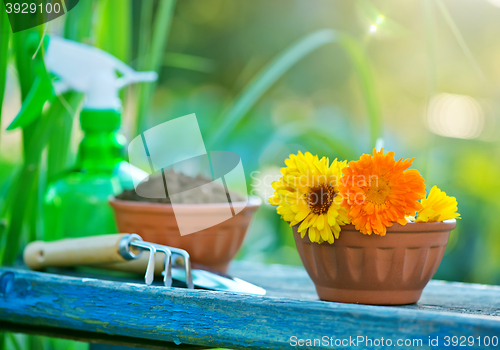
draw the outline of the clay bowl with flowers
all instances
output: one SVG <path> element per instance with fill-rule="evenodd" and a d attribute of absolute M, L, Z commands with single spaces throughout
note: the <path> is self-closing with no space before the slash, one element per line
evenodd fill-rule
<path fill-rule="evenodd" d="M 416 169 L 410 169 L 413 159 L 395 160 L 393 152 L 374 151 L 372 155 L 364 154 L 358 161 L 333 161 L 306 153 L 293 154 L 285 161 L 286 167 L 282 169 L 282 178 L 272 184 L 276 194 L 270 199 L 271 204 L 276 205 L 278 214 L 292 226 L 297 248 L 302 261 L 315 286 L 320 299 L 338 302 L 383 305 L 411 304 L 418 301 L 424 288 L 436 271 L 442 259 L 450 233 L 455 228 L 458 217 L 456 199 L 447 195 L 434 185 L 427 195 L 424 179 Z"/>
<path fill-rule="evenodd" d="M 202 268 L 219 272 L 226 272 L 230 262 L 239 251 L 254 213 L 261 204 L 260 198 L 252 196 L 247 197 L 233 191 L 227 191 L 222 184 L 201 175 L 194 177 L 169 169 L 162 174 L 154 176 L 138 186 L 136 190 L 127 190 L 111 200 L 110 204 L 113 208 L 119 232 L 137 233 L 146 241 L 183 249 L 187 251 L 195 268 Z M 169 184 L 169 190 L 174 190 L 176 194 L 176 202 L 173 206 L 171 196 L 158 197 L 158 194 L 165 193 L 165 183 Z M 181 229 L 190 233 L 182 236 Z M 231 212 L 228 212 L 230 204 Z"/>

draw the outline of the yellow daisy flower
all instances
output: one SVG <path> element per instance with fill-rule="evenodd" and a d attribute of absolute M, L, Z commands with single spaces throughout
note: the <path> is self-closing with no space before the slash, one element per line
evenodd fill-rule
<path fill-rule="evenodd" d="M 333 243 L 335 239 L 339 237 L 340 226 L 349 223 L 347 216 L 347 210 L 341 206 L 342 199 L 337 196 L 342 170 L 346 165 L 346 161 L 340 162 L 336 159 L 330 164 L 329 159 L 325 157 L 320 159 L 308 152 L 303 154 L 299 151 L 297 155 L 291 154 L 289 158 L 284 161 L 287 167 L 281 169 L 282 177 L 272 184 L 276 194 L 269 200 L 271 204 L 278 206 L 277 211 L 285 221 L 289 222 L 291 227 L 300 223 L 298 230 L 303 238 L 307 232 L 311 241 L 319 243 L 326 242 Z"/>
<path fill-rule="evenodd" d="M 438 222 L 450 219 L 460 218 L 460 214 L 457 211 L 457 201 L 455 197 L 447 196 L 445 192 L 442 191 L 435 186 L 433 186 L 427 197 L 421 200 L 422 208 L 417 212 L 416 222 Z"/>

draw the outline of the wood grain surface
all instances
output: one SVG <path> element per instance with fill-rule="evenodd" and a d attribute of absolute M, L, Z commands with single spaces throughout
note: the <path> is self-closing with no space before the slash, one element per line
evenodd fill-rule
<path fill-rule="evenodd" d="M 500 336 L 500 287 L 431 281 L 417 304 L 393 307 L 357 305 L 318 301 L 313 285 L 303 268 L 274 265 L 268 266 L 242 262 L 233 264 L 230 271 L 232 275 L 266 288 L 268 293 L 265 297 L 231 293 L 148 286 L 141 284 L 36 272 L 20 269 L 0 268 L 0 321 L 23 325 L 58 328 L 62 330 L 76 330 L 174 343 L 215 347 L 291 349 L 291 336 L 297 339 L 351 339 L 360 336 L 376 339 L 422 339 L 423 348 L 427 348 L 429 337 L 439 339 L 438 348 L 445 347 L 444 336 L 486 337 Z"/>

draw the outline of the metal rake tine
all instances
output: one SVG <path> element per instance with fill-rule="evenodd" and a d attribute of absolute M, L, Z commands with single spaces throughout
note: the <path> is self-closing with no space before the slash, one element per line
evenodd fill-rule
<path fill-rule="evenodd" d="M 160 247 L 165 247 L 170 250 L 171 253 L 174 253 L 182 256 L 184 260 L 185 265 L 186 279 L 187 288 L 190 289 L 194 289 L 193 277 L 192 276 L 191 267 L 190 256 L 188 252 L 182 249 L 177 248 L 168 246 L 163 246 L 156 244 L 152 243 L 157 249 Z"/>
<path fill-rule="evenodd" d="M 145 276 L 145 282 L 147 285 L 151 285 L 154 279 L 155 263 L 155 255 L 157 250 L 155 246 L 149 243 L 143 241 L 139 241 L 137 240 L 135 241 L 131 241 L 130 244 L 131 245 L 138 248 L 144 249 L 148 249 L 150 252 L 148 263 Z"/>
<path fill-rule="evenodd" d="M 164 285 L 167 287 L 171 287 L 172 283 L 171 270 L 172 263 L 171 265 L 171 255 L 172 255 L 170 250 L 169 247 L 161 245 L 155 244 L 153 244 L 157 251 L 159 251 L 165 254 L 165 267 L 163 275 L 164 275 Z"/>
<path fill-rule="evenodd" d="M 187 288 L 190 289 L 194 289 L 193 277 L 192 276 L 191 267 L 190 256 L 188 252 L 184 250 L 171 247 L 171 251 L 180 255 L 183 256 L 185 264 L 186 280 Z"/>

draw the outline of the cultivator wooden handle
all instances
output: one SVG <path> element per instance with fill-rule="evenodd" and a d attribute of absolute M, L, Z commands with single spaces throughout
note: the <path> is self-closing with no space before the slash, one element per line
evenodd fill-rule
<path fill-rule="evenodd" d="M 30 269 L 39 270 L 49 267 L 71 267 L 81 265 L 134 272 L 146 269 L 145 282 L 149 285 L 154 281 L 155 269 L 159 275 L 162 271 L 165 286 L 171 286 L 172 254 L 174 254 L 176 261 L 178 257 L 183 258 L 187 288 L 194 288 L 189 254 L 184 250 L 143 241 L 138 234 L 112 234 L 91 237 L 66 239 L 53 242 L 37 241 L 29 244 L 24 251 L 24 262 Z M 149 251 L 148 255 L 140 259 L 143 250 Z M 157 270 L 156 266 L 163 266 Z M 157 265 L 156 260 L 159 260 Z"/>
<path fill-rule="evenodd" d="M 129 246 L 123 246 L 129 237 L 128 244 L 133 239 L 140 236 L 127 234 L 110 234 L 100 236 L 80 238 L 65 239 L 53 242 L 36 241 L 31 243 L 25 248 L 23 257 L 26 265 L 33 270 L 39 270 L 48 267 L 67 267 L 81 265 L 92 265 L 119 262 L 123 262 L 141 253 L 137 248 L 131 247 L 129 252 Z M 131 257 L 127 256 L 127 252 L 132 253 Z"/>

